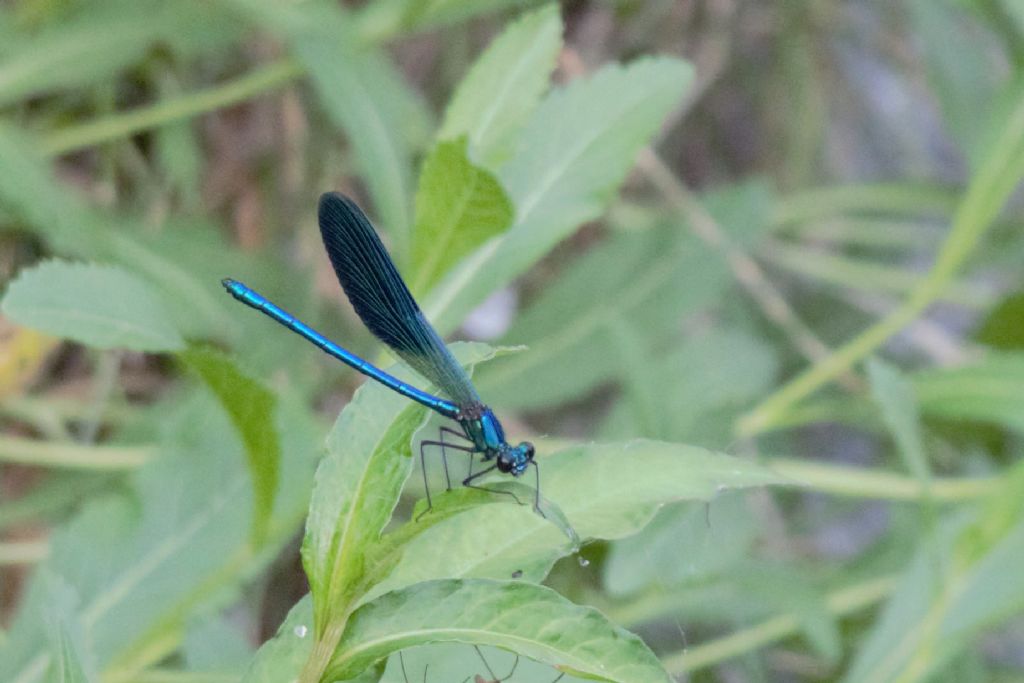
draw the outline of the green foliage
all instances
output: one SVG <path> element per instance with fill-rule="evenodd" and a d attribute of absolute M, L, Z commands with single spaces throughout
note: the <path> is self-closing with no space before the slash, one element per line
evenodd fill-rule
<path fill-rule="evenodd" d="M 350 678 L 385 654 L 425 641 L 454 641 L 498 645 L 515 643 L 517 651 L 536 660 L 558 662 L 556 668 L 597 680 L 650 682 L 671 680 L 656 658 L 637 636 L 612 625 L 595 609 L 575 605 L 548 588 L 518 581 L 475 580 L 440 580 L 389 593 L 356 611 L 339 649 L 352 655 L 335 655 L 330 664 L 327 677 Z"/>
<path fill-rule="evenodd" d="M 4 314 L 17 323 L 54 335 L 71 339 L 100 348 L 121 348 L 154 352 L 179 350 L 185 342 L 171 321 L 159 298 L 145 281 L 118 267 L 50 261 L 23 272 L 10 286 L 3 299 L 2 308 Z"/>
<path fill-rule="evenodd" d="M 915 392 L 922 411 L 927 415 L 954 420 L 974 420 L 994 423 L 1019 431 L 1024 430 L 1024 418 L 1019 409 L 1024 397 L 1024 354 L 1016 352 L 991 352 L 976 361 L 952 368 L 932 369 L 919 372 L 913 378 Z"/>
<path fill-rule="evenodd" d="M 508 27 L 481 55 L 462 81 L 450 101 L 438 134 L 439 139 L 450 140 L 466 135 L 472 157 L 488 168 L 498 168 L 513 154 L 516 141 L 521 130 L 548 86 L 550 74 L 561 45 L 562 25 L 556 5 L 548 5 L 542 9 L 524 15 Z"/>
<path fill-rule="evenodd" d="M 242 440 L 252 480 L 254 495 L 253 545 L 259 547 L 266 539 L 279 477 L 280 457 L 280 441 L 274 426 L 276 400 L 274 395 L 257 380 L 245 374 L 226 356 L 212 349 L 191 348 L 181 354 L 182 360 L 201 377 L 220 402 Z"/>
<path fill-rule="evenodd" d="M 612 681 L 631 680 L 622 670 L 638 666 L 638 680 L 663 680 L 663 672 L 653 679 L 651 653 L 636 640 L 627 650 L 589 649 L 586 665 L 576 649 L 597 636 L 585 634 L 575 645 L 562 634 L 549 642 L 553 618 L 589 623 L 614 641 L 625 637 L 594 611 L 584 618 L 570 602 L 519 583 L 462 581 L 477 578 L 506 579 L 511 576 L 540 581 L 558 558 L 575 551 L 552 521 L 494 494 L 467 489 L 442 496 L 431 511 L 382 536 L 412 467 L 410 444 L 427 410 L 378 385 L 361 387 L 328 437 L 328 452 L 317 471 L 302 553 L 312 596 L 312 613 L 307 621 L 295 619 L 291 635 L 287 629 L 258 657 L 247 680 L 266 680 L 267 671 L 280 671 L 276 660 L 295 661 L 297 649 L 307 654 L 304 671 L 319 677 L 353 677 L 384 656 L 405 647 L 446 640 L 502 646 L 566 669 Z M 698 449 L 650 441 L 629 444 L 577 447 L 544 458 L 544 490 L 584 538 L 616 538 L 638 531 L 666 501 L 708 498 L 723 488 L 781 483 L 779 478 L 760 466 Z M 461 361 L 473 364 L 494 354 L 480 345 L 455 347 Z M 531 614 L 529 620 L 502 625 L 495 615 L 507 613 L 506 601 L 522 603 L 515 613 Z M 618 474 L 623 456 L 632 460 L 640 475 L 625 483 Z M 312 648 L 293 631 L 309 628 Z M 489 503 L 487 516 L 479 514 L 480 503 Z M 439 611 L 440 600 L 452 611 Z M 536 638 L 536 649 L 526 644 Z"/>
<path fill-rule="evenodd" d="M 0 680 L 18 683 L 112 681 L 442 683 L 508 677 L 508 683 L 700 680 L 990 681 L 1021 677 L 1019 620 L 1024 611 L 1024 354 L 1019 187 L 1024 171 L 1024 12 L 1020 2 L 766 3 L 751 12 L 681 12 L 679 2 L 559 3 L 447 0 L 167 3 L 154 0 L 22 0 L 0 6 L 0 265 L 4 326 L 0 333 L 0 576 L 4 589 Z M 429 319 L 445 334 L 459 328 L 496 344 L 452 344 L 511 440 L 535 443 L 539 468 L 516 480 L 496 472 L 470 489 L 464 452 L 421 447 L 445 422 L 425 408 L 361 378 L 224 294 L 221 278 L 239 278 L 371 363 L 389 366 L 336 290 L 315 229 L 316 195 L 340 188 L 369 210 Z M 387 370 L 428 391 L 421 379 L 399 364 Z"/>
<path fill-rule="evenodd" d="M 511 282 L 583 222 L 598 218 L 627 172 L 638 150 L 652 135 L 691 83 L 692 69 L 684 63 L 670 58 L 643 59 L 627 66 L 606 66 L 587 79 L 579 79 L 548 94 L 526 122 L 516 153 L 497 173 L 516 209 L 516 220 L 500 240 L 490 242 L 451 273 L 427 300 L 425 310 L 441 331 L 450 329 L 489 293 Z"/>
<path fill-rule="evenodd" d="M 425 292 L 458 262 L 489 239 L 502 233 L 512 221 L 513 208 L 496 178 L 484 169 L 473 165 L 468 158 L 465 138 L 437 144 L 424 162 L 417 193 L 415 231 L 413 236 L 412 255 L 416 267 L 410 277 L 409 287 L 415 292 Z"/>

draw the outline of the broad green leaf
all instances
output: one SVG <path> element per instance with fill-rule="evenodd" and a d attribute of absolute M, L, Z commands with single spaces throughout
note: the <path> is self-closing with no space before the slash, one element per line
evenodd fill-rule
<path fill-rule="evenodd" d="M 692 69 L 684 62 L 670 58 L 641 59 L 627 66 L 606 66 L 589 78 L 575 81 L 548 94 L 526 124 L 517 153 L 499 172 L 499 177 L 515 205 L 516 219 L 509 231 L 485 244 L 444 279 L 427 300 L 428 316 L 443 332 L 454 328 L 478 303 L 525 271 L 584 222 L 599 217 L 632 164 L 637 152 L 652 136 L 672 107 L 677 105 L 692 79 Z"/>
<path fill-rule="evenodd" d="M 480 370 L 478 384 L 482 395 L 498 405 L 536 409 L 579 398 L 599 384 L 621 377 L 623 370 L 614 330 L 619 324 L 630 325 L 645 342 L 640 352 L 648 355 L 649 348 L 663 345 L 665 337 L 677 328 L 680 317 L 706 306 L 723 293 L 730 282 L 724 262 L 696 239 L 666 228 L 643 233 L 619 235 L 596 247 L 573 264 L 558 281 L 550 286 L 518 317 L 503 338 L 503 343 L 525 344 L 531 352 L 501 359 Z"/>
<path fill-rule="evenodd" d="M 282 402 L 276 421 L 282 440 L 282 464 L 280 482 L 266 544 L 258 551 L 249 543 L 253 501 L 250 477 L 241 465 L 244 461 L 240 439 L 226 416 L 207 395 L 186 399 L 176 396 L 172 405 L 160 405 L 162 428 L 161 453 L 131 476 L 131 496 L 111 495 L 94 500 L 51 537 L 51 553 L 42 568 L 62 576 L 82 599 L 78 614 L 101 671 L 115 670 L 126 679 L 178 649 L 188 621 L 211 615 L 236 599 L 243 586 L 258 575 L 300 528 L 306 509 L 316 449 L 311 416 L 291 402 Z M 30 597 L 23 602 L 0 653 L 0 680 L 37 683 L 49 661 L 49 650 L 38 628 L 43 601 Z"/>
<path fill-rule="evenodd" d="M 454 139 L 464 135 L 468 136 L 470 156 L 489 168 L 495 168 L 513 153 L 515 139 L 549 84 L 549 79 L 562 43 L 562 24 L 557 5 L 551 4 L 521 17 L 505 29 L 482 54 L 459 85 L 447 107 L 438 138 L 444 140 Z"/>
<path fill-rule="evenodd" d="M 410 284 L 413 292 L 426 292 L 456 263 L 488 240 L 504 231 L 511 224 L 513 209 L 501 186 L 491 173 L 475 165 L 467 158 L 466 139 L 438 143 L 424 163 L 416 196 L 416 217 L 412 248 L 413 273 Z"/>
<path fill-rule="evenodd" d="M 367 574 L 383 529 L 389 521 L 412 466 L 410 441 L 415 430 L 423 423 L 426 409 L 382 386 L 370 381 L 360 389 L 339 416 L 328 438 L 327 455 L 318 466 L 302 550 L 303 564 L 313 593 L 316 636 L 321 636 L 332 617 L 345 614 L 352 600 L 363 590 L 384 577 Z M 457 358 L 471 365 L 491 357 L 495 352 L 484 345 L 470 344 L 453 346 Z"/>
<path fill-rule="evenodd" d="M 227 310 L 229 301 L 219 284 L 219 278 L 202 281 L 197 279 L 189 264 L 136 236 L 139 231 L 137 223 L 124 217 L 103 212 L 88 205 L 55 179 L 48 164 L 43 160 L 37 140 L 0 122 L 0 176 L 5 180 L 0 185 L 0 205 L 26 228 L 32 230 L 45 239 L 54 252 L 86 259 L 116 263 L 136 273 L 143 274 L 160 293 L 178 331 L 183 335 L 227 339 L 236 331 Z"/>
<path fill-rule="evenodd" d="M 930 478 L 930 468 L 923 446 L 916 400 L 912 384 L 901 375 L 897 369 L 874 357 L 868 361 L 867 366 L 871 387 L 872 398 L 880 409 L 882 421 L 887 425 L 897 444 L 899 453 L 910 473 L 919 480 L 926 483 Z"/>
<path fill-rule="evenodd" d="M 915 374 L 912 379 L 916 396 L 922 413 L 930 417 L 954 420 L 971 420 L 998 424 L 1019 432 L 1024 431 L 1024 352 L 987 353 L 980 361 L 959 367 L 930 369 Z"/>
<path fill-rule="evenodd" d="M 184 637 L 181 650 L 187 669 L 194 672 L 216 672 L 238 678 L 247 669 L 255 653 L 255 649 L 244 629 L 230 620 L 229 615 L 221 614 L 191 625 Z"/>
<path fill-rule="evenodd" d="M 328 670 L 328 675 L 343 679 L 357 674 L 396 650 L 428 642 L 453 641 L 500 646 L 572 673 L 582 674 L 597 680 L 636 683 L 671 681 L 657 659 L 640 638 L 614 625 L 595 609 L 576 605 L 548 588 L 520 581 L 477 580 L 440 580 L 420 584 L 388 594 L 362 606 L 353 614 Z"/>
<path fill-rule="evenodd" d="M 585 680 L 559 672 L 548 664 L 521 657 L 510 651 L 486 646 L 477 646 L 481 654 L 473 647 L 460 643 L 435 643 L 406 649 L 388 659 L 388 665 L 380 683 L 420 683 L 425 673 L 428 683 L 447 681 L 462 682 L 473 681 L 475 676 L 481 676 L 484 680 L 514 683 L 518 681 L 536 683 L 552 683 L 557 676 L 562 675 L 557 683 L 581 683 Z"/>
<path fill-rule="evenodd" d="M 59 337 L 63 337 L 99 348 L 125 348 L 138 351 L 161 352 L 183 349 L 184 341 L 164 308 L 160 298 L 145 281 L 118 267 L 50 260 L 23 271 L 7 290 L 2 303 L 3 313 L 16 323 Z"/>
<path fill-rule="evenodd" d="M 738 593 L 753 603 L 759 603 L 770 608 L 772 614 L 791 614 L 799 621 L 803 635 L 818 656 L 833 666 L 842 654 L 842 641 L 837 618 L 828 611 L 824 597 L 806 573 L 788 565 L 752 560 L 740 564 L 727 574 L 727 580 Z"/>
<path fill-rule="evenodd" d="M 744 495 L 736 493 L 716 497 L 712 502 L 665 507 L 640 533 L 609 543 L 609 553 L 602 566 L 604 587 L 613 595 L 626 596 L 653 584 L 660 589 L 687 581 L 705 580 L 723 572 L 749 554 L 758 532 L 752 509 Z"/>
<path fill-rule="evenodd" d="M 634 533 L 644 527 L 663 504 L 684 500 L 709 500 L 724 489 L 785 483 L 781 478 L 757 463 L 685 445 L 639 440 L 630 443 L 574 446 L 547 456 L 542 441 L 538 446 L 542 494 L 559 506 L 583 539 L 615 539 Z M 488 506 L 486 515 L 472 510 L 445 520 L 410 541 L 398 566 L 383 584 L 374 587 L 373 595 L 428 579 L 448 577 L 508 578 L 514 571 L 522 571 L 524 579 L 540 581 L 557 559 L 570 551 L 560 530 L 525 506 L 498 504 Z M 435 500 L 435 507 L 442 507 L 449 493 Z M 437 553 L 435 548 L 446 548 L 444 553 Z"/>
<path fill-rule="evenodd" d="M 355 158 L 369 189 L 382 225 L 397 243 L 396 252 L 404 253 L 411 230 L 411 151 L 401 133 L 409 127 L 402 119 L 413 113 L 409 103 L 415 100 L 384 52 L 362 45 L 351 23 L 339 8 L 326 3 L 295 5 L 285 5 L 264 0 L 228 0 L 249 19 L 287 40 L 291 49 L 303 65 L 329 118 L 345 132 L 355 154 Z"/>
<path fill-rule="evenodd" d="M 182 360 L 200 376 L 214 394 L 228 415 L 242 441 L 252 481 L 254 496 L 252 534 L 253 544 L 258 547 L 266 540 L 277 487 L 280 462 L 280 443 L 274 424 L 276 398 L 262 383 L 242 372 L 231 358 L 215 349 L 192 347 L 181 354 Z"/>
<path fill-rule="evenodd" d="M 614 408 L 601 430 L 601 437 L 608 440 L 636 435 L 715 448 L 733 440 L 732 425 L 737 413 L 770 388 L 776 376 L 778 363 L 771 346 L 753 334 L 733 329 L 709 331 L 677 343 L 665 355 L 658 355 L 648 346 L 618 350 L 617 355 L 635 354 L 634 367 L 623 379 L 626 399 Z M 647 411 L 647 415 L 638 415 L 638 411 Z"/>

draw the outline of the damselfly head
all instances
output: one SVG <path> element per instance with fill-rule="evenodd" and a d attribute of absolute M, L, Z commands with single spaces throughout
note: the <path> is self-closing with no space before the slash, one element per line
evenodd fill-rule
<path fill-rule="evenodd" d="M 520 476 L 526 469 L 532 461 L 535 453 L 534 446 L 529 442 L 521 442 L 518 446 L 505 448 L 499 452 L 496 463 L 498 470 L 503 473 L 508 473 L 514 476 Z"/>

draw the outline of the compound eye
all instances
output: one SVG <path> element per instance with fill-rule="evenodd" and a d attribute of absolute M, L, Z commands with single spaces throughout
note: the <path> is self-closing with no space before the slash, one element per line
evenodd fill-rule
<path fill-rule="evenodd" d="M 499 455 L 496 462 L 497 469 L 502 473 L 508 473 L 512 471 L 513 463 L 504 455 Z"/>
<path fill-rule="evenodd" d="M 523 442 L 519 445 L 525 455 L 526 461 L 532 461 L 534 457 L 535 453 L 535 449 L 532 443 L 528 442 Z"/>

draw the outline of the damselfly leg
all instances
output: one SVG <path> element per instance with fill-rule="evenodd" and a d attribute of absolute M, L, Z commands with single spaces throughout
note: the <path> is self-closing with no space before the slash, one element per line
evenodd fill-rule
<path fill-rule="evenodd" d="M 432 501 L 426 464 L 426 447 L 435 446 L 440 448 L 441 457 L 446 483 L 446 490 L 452 490 L 451 481 L 448 466 L 446 449 L 451 449 L 467 453 L 471 462 L 476 450 L 473 446 L 453 443 L 446 441 L 445 435 L 454 436 L 469 442 L 464 435 L 443 425 L 439 430 L 439 436 L 437 440 L 425 440 L 420 443 L 420 451 L 421 467 L 427 501 L 427 508 L 416 517 L 417 522 L 424 515 L 432 509 Z"/>

